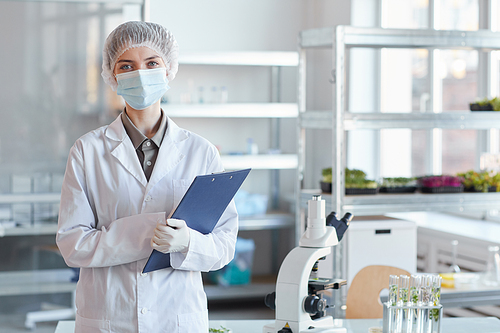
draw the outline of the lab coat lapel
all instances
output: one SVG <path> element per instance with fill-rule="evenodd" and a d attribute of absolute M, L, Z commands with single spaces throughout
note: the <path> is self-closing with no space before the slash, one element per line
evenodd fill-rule
<path fill-rule="evenodd" d="M 116 146 L 111 148 L 111 155 L 118 159 L 125 169 L 145 187 L 147 186 L 147 180 L 141 166 L 132 143 L 124 128 L 120 115 L 114 122 L 109 125 L 106 131 L 106 136 L 110 139 L 116 142 Z"/>
<path fill-rule="evenodd" d="M 178 147 L 178 143 L 188 138 L 186 135 L 171 119 L 167 117 L 167 129 L 163 140 L 160 147 L 153 171 L 148 184 L 147 191 L 148 191 L 174 168 L 185 156 Z"/>

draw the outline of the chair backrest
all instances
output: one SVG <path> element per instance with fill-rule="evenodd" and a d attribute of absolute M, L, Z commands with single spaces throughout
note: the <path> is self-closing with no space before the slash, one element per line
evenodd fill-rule
<path fill-rule="evenodd" d="M 348 290 L 346 304 L 346 319 L 360 319 L 383 318 L 383 306 L 380 300 L 380 292 L 384 289 L 388 289 L 389 285 L 389 275 L 406 275 L 410 276 L 410 273 L 405 270 L 396 267 L 377 265 L 371 265 L 363 268 L 356 274 L 351 283 Z"/>

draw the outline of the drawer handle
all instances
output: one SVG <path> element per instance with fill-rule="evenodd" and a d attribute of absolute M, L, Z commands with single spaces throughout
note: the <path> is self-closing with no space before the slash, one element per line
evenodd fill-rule
<path fill-rule="evenodd" d="M 389 234 L 391 233 L 391 229 L 378 229 L 380 230 L 375 230 L 375 234 Z"/>

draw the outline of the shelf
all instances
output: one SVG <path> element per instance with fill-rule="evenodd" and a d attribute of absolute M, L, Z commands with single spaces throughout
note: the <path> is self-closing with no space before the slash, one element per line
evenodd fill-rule
<path fill-rule="evenodd" d="M 473 129 L 482 130 L 500 127 L 500 112 L 475 112 L 462 111 L 458 112 L 430 113 L 356 113 L 346 112 L 344 115 L 344 130 L 394 128 L 423 129 L 435 128 L 450 129 Z M 309 128 L 332 129 L 332 113 L 329 111 L 308 111 L 300 114 L 301 127 Z"/>
<path fill-rule="evenodd" d="M 75 273 L 70 269 L 49 269 L 47 270 L 15 271 L 5 272 L 0 272 L 0 296 L 24 295 L 61 293 L 72 292 L 76 289 L 76 283 L 71 281 Z"/>
<path fill-rule="evenodd" d="M 214 104 L 164 104 L 160 105 L 169 117 L 202 118 L 296 118 L 298 115 L 298 107 L 296 103 L 236 103 Z"/>
<path fill-rule="evenodd" d="M 0 225 L 0 237 L 13 236 L 27 236 L 50 235 L 56 235 L 58 225 L 54 222 L 55 223 L 48 223 L 44 224 L 38 223 L 34 225 L 13 227 L 5 228 Z"/>
<path fill-rule="evenodd" d="M 144 0 L 50 0 L 50 2 L 69 3 L 104 3 L 123 4 L 131 4 L 144 5 Z M 46 0 L 16 0 L 19 2 L 49 2 Z"/>
<path fill-rule="evenodd" d="M 181 53 L 179 56 L 179 64 L 192 65 L 228 65 L 251 66 L 298 66 L 299 61 L 298 52 L 201 52 L 199 53 Z"/>
<path fill-rule="evenodd" d="M 0 204 L 6 204 L 29 203 L 58 203 L 60 200 L 61 193 L 34 193 L 12 194 L 8 194 L 0 194 Z"/>
<path fill-rule="evenodd" d="M 239 230 L 256 230 L 275 229 L 290 228 L 295 226 L 294 220 L 294 216 L 290 214 L 282 213 L 272 213 L 268 214 L 255 216 L 240 216 L 239 221 Z"/>
<path fill-rule="evenodd" d="M 286 169 L 294 169 L 297 167 L 298 163 L 297 155 L 293 154 L 263 154 L 259 155 L 223 155 L 221 156 L 223 164 L 226 170 L 235 170 L 248 168 L 257 169 L 277 169 L 281 170 Z"/>
<path fill-rule="evenodd" d="M 500 33 L 485 30 L 469 31 L 461 31 L 410 29 L 396 29 L 366 28 L 346 26 L 338 26 L 325 28 L 305 30 L 300 33 L 299 38 L 299 46 L 303 48 L 331 48 L 335 47 L 335 43 L 336 35 L 341 38 L 345 47 L 395 48 L 437 48 L 441 49 L 454 48 L 459 48 L 496 49 L 500 49 Z"/>
<path fill-rule="evenodd" d="M 500 202 L 500 192 L 493 193 L 464 193 L 442 194 L 424 194 L 420 193 L 408 194 L 388 194 L 366 195 L 354 195 L 344 196 L 342 203 L 342 212 L 351 212 L 354 216 L 381 215 L 391 212 L 435 211 L 448 212 L 480 211 L 487 210 L 498 209 L 498 202 Z M 317 190 L 303 190 L 301 193 L 301 207 L 306 208 L 308 199 L 309 201 L 313 194 L 320 194 L 326 200 L 326 211 L 329 212 L 333 210 L 332 205 L 332 198 L 331 194 L 321 192 L 318 188 Z"/>

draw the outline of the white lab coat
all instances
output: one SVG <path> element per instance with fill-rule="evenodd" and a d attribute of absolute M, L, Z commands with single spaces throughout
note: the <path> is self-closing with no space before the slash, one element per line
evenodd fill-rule
<path fill-rule="evenodd" d="M 165 217 L 179 201 L 196 175 L 220 172 L 223 168 L 217 149 L 206 140 L 195 134 L 180 128 L 170 118 L 165 136 L 161 145 L 153 172 L 148 182 L 141 167 L 134 148 L 119 116 L 113 123 L 86 134 L 76 142 L 70 151 L 62 189 L 58 230 L 56 242 L 68 266 L 81 268 L 76 294 L 76 332 L 92 333 L 97 332 L 136 333 L 172 332 L 208 333 L 208 321 L 207 302 L 200 271 L 219 270 L 233 258 L 238 226 L 237 212 L 232 201 L 211 234 L 204 235 L 191 229 L 189 249 L 186 255 L 179 253 L 171 254 L 171 268 L 155 271 L 145 275 L 141 272 L 152 250 L 150 243 L 157 221 L 164 221 Z"/>

